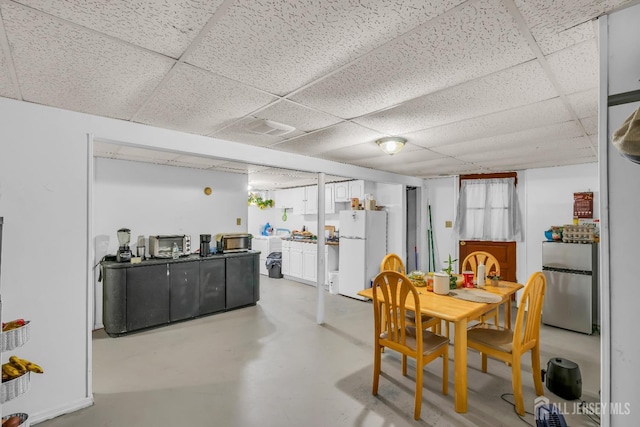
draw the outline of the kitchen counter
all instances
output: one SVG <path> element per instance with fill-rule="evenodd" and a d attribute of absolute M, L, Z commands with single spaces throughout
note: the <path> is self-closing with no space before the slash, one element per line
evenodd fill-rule
<path fill-rule="evenodd" d="M 294 242 L 309 243 L 313 243 L 317 244 L 317 240 L 313 239 L 302 239 L 284 238 L 283 240 L 291 241 Z M 325 245 L 334 246 L 339 246 L 339 241 L 325 241 Z"/>
<path fill-rule="evenodd" d="M 150 259 L 134 264 L 127 262 L 101 261 L 103 283 L 103 325 L 108 335 L 114 337 L 136 331 L 257 304 L 259 297 L 259 251 L 247 251 L 212 255 L 208 257 L 201 257 L 196 254 L 175 259 Z"/>

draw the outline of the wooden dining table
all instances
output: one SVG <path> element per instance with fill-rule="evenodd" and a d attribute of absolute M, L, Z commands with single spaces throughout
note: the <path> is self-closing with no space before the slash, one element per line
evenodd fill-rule
<path fill-rule="evenodd" d="M 454 392 L 455 412 L 462 413 L 467 413 L 467 333 L 468 321 L 476 319 L 481 315 L 511 300 L 511 296 L 518 290 L 524 288 L 522 284 L 504 281 L 500 281 L 498 285 L 488 285 L 481 289 L 501 297 L 501 301 L 494 303 L 481 303 L 464 300 L 447 295 L 440 295 L 430 291 L 423 287 L 418 288 L 420 304 L 420 310 L 423 315 L 439 318 L 445 321 L 454 323 Z M 358 295 L 368 299 L 373 299 L 373 292 L 372 287 L 358 292 Z M 510 326 L 510 302 L 505 307 L 505 325 Z M 408 299 L 406 308 L 413 308 L 413 299 Z"/>

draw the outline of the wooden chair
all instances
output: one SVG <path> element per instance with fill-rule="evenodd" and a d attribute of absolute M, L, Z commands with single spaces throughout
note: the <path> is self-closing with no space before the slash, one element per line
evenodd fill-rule
<path fill-rule="evenodd" d="M 529 350 L 531 354 L 531 367 L 535 391 L 538 396 L 543 396 L 543 390 L 540 365 L 540 341 L 539 336 L 541 320 L 541 314 L 546 285 L 546 279 L 543 273 L 537 272 L 530 276 L 523 290 L 517 315 L 514 329 L 512 330 L 485 323 L 479 324 L 469 329 L 467 333 L 467 346 L 481 352 L 482 360 L 482 371 L 487 373 L 487 355 L 511 365 L 512 373 L 512 384 L 517 413 L 524 417 L 525 411 L 522 391 L 521 368 L 521 356 Z"/>
<path fill-rule="evenodd" d="M 487 275 L 491 272 L 495 272 L 496 275 L 500 275 L 500 266 L 495 256 L 487 252 L 481 251 L 476 251 L 467 255 L 461 265 L 462 271 L 473 271 L 477 277 L 477 268 L 482 262 L 485 266 L 485 270 Z M 494 325 L 499 325 L 499 308 L 496 309 L 484 314 L 480 317 L 480 321 L 484 323 L 487 318 L 494 318 Z M 510 325 L 506 325 L 505 326 L 510 327 Z"/>
<path fill-rule="evenodd" d="M 408 323 L 405 304 L 408 300 L 412 302 L 415 309 L 416 324 L 421 324 L 420 302 L 417 289 L 404 274 L 394 271 L 383 271 L 376 276 L 373 283 L 374 315 L 374 365 L 372 395 L 378 395 L 379 378 L 381 371 L 381 350 L 385 347 L 399 352 L 402 356 L 402 373 L 405 377 L 407 373 L 407 356 L 416 359 L 416 382 L 414 412 L 414 418 L 419 420 L 422 406 L 423 369 L 426 364 L 442 355 L 443 367 L 442 394 L 448 394 L 448 339 Z M 383 319 L 383 311 L 386 319 Z"/>
<path fill-rule="evenodd" d="M 400 257 L 394 253 L 388 253 L 383 259 L 380 265 L 380 272 L 385 271 L 396 271 L 403 274 L 406 274 L 404 263 Z M 423 329 L 427 329 L 431 328 L 434 333 L 440 333 L 441 322 L 440 319 L 426 316 L 422 316 L 422 322 Z M 408 320 L 415 323 L 415 312 L 408 310 L 407 312 Z"/>

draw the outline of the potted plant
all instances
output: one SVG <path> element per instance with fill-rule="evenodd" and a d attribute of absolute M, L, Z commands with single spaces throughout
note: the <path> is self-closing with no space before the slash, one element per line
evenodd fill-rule
<path fill-rule="evenodd" d="M 496 273 L 495 271 L 491 271 L 487 276 L 490 280 L 490 284 L 493 286 L 498 286 L 501 279 L 501 276 Z"/>
<path fill-rule="evenodd" d="M 449 285 L 450 289 L 456 289 L 457 287 L 457 277 L 453 276 L 452 273 L 453 265 L 457 260 L 458 259 L 452 260 L 450 253 L 448 256 L 448 260 L 443 261 L 447 264 L 447 268 L 443 269 L 443 270 L 449 277 Z"/>
<path fill-rule="evenodd" d="M 249 193 L 248 200 L 248 205 L 256 205 L 262 210 L 266 208 L 273 207 L 275 202 L 271 199 L 263 199 L 259 194 L 255 193 Z"/>

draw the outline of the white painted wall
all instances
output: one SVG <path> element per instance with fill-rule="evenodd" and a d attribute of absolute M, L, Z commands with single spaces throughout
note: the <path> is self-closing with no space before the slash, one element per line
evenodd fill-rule
<path fill-rule="evenodd" d="M 450 253 L 453 259 L 458 259 L 458 240 L 453 234 L 453 228 L 444 227 L 447 220 L 455 223 L 456 209 L 458 190 L 458 181 L 457 177 L 427 179 L 428 199 L 427 204 L 431 205 L 431 219 L 434 237 L 434 245 L 436 272 L 447 266 L 442 262 L 447 259 Z M 420 255 L 421 264 L 420 269 L 424 271 L 428 271 L 428 259 L 426 255 Z M 425 220 L 424 230 L 425 234 L 428 226 L 428 216 Z"/>
<path fill-rule="evenodd" d="M 518 171 L 518 183 L 517 188 L 523 221 L 523 241 L 517 243 L 517 280 L 524 283 L 532 273 L 541 269 L 541 247 L 545 231 L 552 225 L 572 224 L 573 192 L 594 191 L 594 218 L 599 218 L 598 201 L 598 164 L 588 164 Z M 432 218 L 435 237 L 436 261 L 438 268 L 442 268 L 442 262 L 450 254 L 456 259 L 458 255 L 457 239 L 450 228 L 445 228 L 445 221 L 455 221 L 458 192 L 458 179 L 450 177 L 426 180 L 432 209 Z"/>
<path fill-rule="evenodd" d="M 640 238 L 640 228 L 637 223 L 640 210 L 640 193 L 637 189 L 640 178 L 640 166 L 622 157 L 610 142 L 610 136 L 636 108 L 640 108 L 640 101 L 608 108 L 607 116 L 601 118 L 600 124 L 607 123 L 606 134 L 600 133 L 600 144 L 607 144 L 602 149 L 608 161 L 604 164 L 602 180 L 608 198 L 603 205 L 609 220 L 603 223 L 603 232 L 607 232 L 609 251 L 602 254 L 603 263 L 609 263 L 603 274 L 609 273 L 608 277 L 603 277 L 605 298 L 610 298 L 609 307 L 604 307 L 602 323 L 609 322 L 608 328 L 604 328 L 603 340 L 610 339 L 610 351 L 603 354 L 603 358 L 610 362 L 610 384 L 610 390 L 603 390 L 603 398 L 610 402 L 630 404 L 631 415 L 611 415 L 611 426 L 637 426 L 640 397 L 638 381 L 638 356 L 640 352 L 640 342 L 637 338 L 637 324 L 635 317 L 640 299 L 640 289 L 635 268 L 638 262 L 638 242 Z M 601 30 L 601 45 L 608 51 L 607 66 L 603 71 L 608 74 L 608 92 L 601 93 L 601 105 L 607 105 L 607 95 L 640 89 L 640 47 L 637 42 L 640 38 L 640 4 L 611 14 L 607 17 L 608 31 Z M 605 317 L 609 308 L 610 318 Z"/>
<path fill-rule="evenodd" d="M 548 168 L 535 169 L 519 172 L 519 188 L 522 182 L 526 184 L 525 201 L 527 216 L 524 228 L 525 234 L 526 258 L 525 271 L 518 275 L 519 280 L 525 280 L 536 271 L 540 270 L 542 263 L 542 243 L 545 239 L 544 231 L 553 225 L 559 225 L 572 224 L 573 216 L 573 193 L 593 191 L 594 195 L 594 218 L 599 218 L 598 163 Z"/>
<path fill-rule="evenodd" d="M 192 253 L 199 248 L 199 234 L 215 234 L 223 232 L 247 232 L 246 175 L 117 160 L 96 158 L 94 162 L 94 234 L 95 250 L 94 265 L 98 264 L 105 254 L 116 254 L 118 246 L 116 231 L 121 228 L 129 228 L 131 232 L 131 250 L 136 253 L 138 235 L 145 235 L 145 247 L 148 255 L 148 235 L 169 234 L 184 234 L 192 236 Z M 96 280 L 94 328 L 102 328 L 102 283 Z M 209 187 L 213 190 L 211 196 L 204 193 L 204 187 Z M 241 225 L 236 225 L 236 218 L 241 218 Z"/>
<path fill-rule="evenodd" d="M 97 139 L 187 154 L 269 165 L 312 172 L 323 171 L 330 174 L 374 181 L 419 186 L 424 182 L 420 179 L 292 154 L 283 155 L 277 151 L 132 123 L 52 108 L 0 97 L 0 127 L 2 134 L 0 145 L 0 216 L 4 216 L 2 270 L 2 321 L 21 317 L 32 321 L 31 341 L 14 353 L 44 366 L 46 374 L 33 377 L 31 390 L 26 397 L 16 399 L 3 405 L 2 412 L 28 412 L 32 424 L 92 404 L 91 335 L 93 324 L 93 274 L 88 266 L 93 265 L 93 242 L 89 245 L 88 205 L 91 197 L 88 175 L 94 164 L 88 153 L 88 134 L 93 134 Z M 246 214 L 246 186 L 242 191 Z M 115 233 L 111 226 L 103 234 Z"/>

